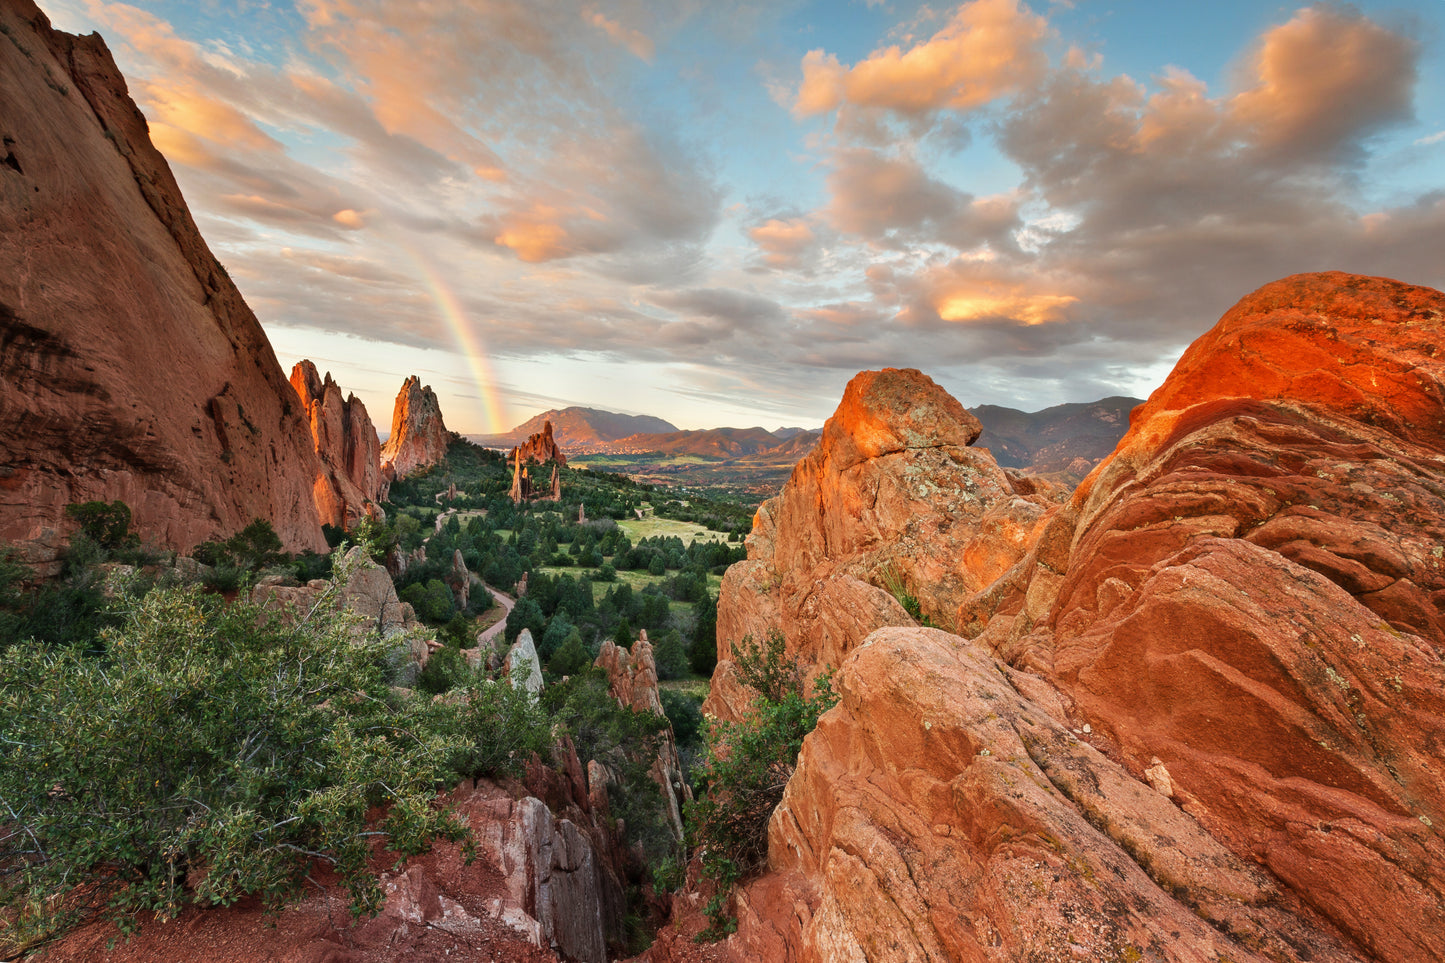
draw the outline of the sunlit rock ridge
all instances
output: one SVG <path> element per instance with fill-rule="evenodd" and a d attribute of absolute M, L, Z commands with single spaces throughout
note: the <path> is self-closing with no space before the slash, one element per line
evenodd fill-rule
<path fill-rule="evenodd" d="M 1138 410 L 1117 450 L 1062 504 L 1034 494 L 968 446 L 977 432 L 934 385 L 916 372 L 867 372 L 854 379 L 817 450 L 800 464 L 782 494 L 759 509 L 745 562 L 728 571 L 719 608 L 719 657 L 744 636 L 776 627 L 814 672 L 832 665 L 840 701 L 808 739 L 770 828 L 769 872 L 739 895 L 740 930 L 724 945 L 732 959 L 865 960 L 1381 960 L 1396 963 L 1445 958 L 1445 779 L 1439 750 L 1445 707 L 1445 294 L 1380 278 L 1331 273 L 1292 276 L 1251 293 L 1190 348 L 1163 386 Z M 722 663 L 708 705 L 720 715 L 746 713 L 748 695 Z M 894 598 L 912 593 L 937 629 L 917 626 Z"/>

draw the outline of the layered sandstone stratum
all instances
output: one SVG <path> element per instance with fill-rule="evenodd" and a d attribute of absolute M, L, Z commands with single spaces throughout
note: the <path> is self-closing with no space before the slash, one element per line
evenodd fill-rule
<path fill-rule="evenodd" d="M 290 381 L 307 413 L 314 447 L 323 469 L 315 484 L 314 496 L 322 523 L 349 529 L 364 517 L 383 519 L 384 513 L 379 504 L 385 497 L 388 485 L 382 475 L 378 435 L 363 403 L 352 394 L 343 399 L 340 388 L 327 372 L 324 381 L 313 363 L 305 359 L 293 367 Z"/>
<path fill-rule="evenodd" d="M 257 517 L 270 520 L 289 550 L 325 549 L 312 490 L 321 469 L 301 410 L 257 320 L 199 234 L 166 163 L 150 142 L 147 127 L 102 39 L 57 33 L 28 0 L 4 0 L 0 10 L 0 238 L 0 540 L 20 543 L 33 561 L 52 559 L 69 534 L 65 505 L 95 499 L 127 501 L 134 514 L 133 527 L 151 544 L 185 550 L 206 539 L 229 536 Z"/>
<path fill-rule="evenodd" d="M 422 386 L 418 377 L 413 375 L 405 380 L 395 402 L 390 434 L 380 453 L 383 475 L 388 480 L 404 477 L 420 469 L 443 461 L 452 436 L 445 426 L 437 397 L 430 386 Z"/>
<path fill-rule="evenodd" d="M 814 671 L 831 664 L 841 700 L 807 740 L 770 829 L 769 873 L 739 894 L 740 929 L 720 950 L 735 960 L 1380 960 L 1398 963 L 1445 958 L 1445 768 L 1445 559 L 1445 294 L 1392 281 L 1334 273 L 1289 277 L 1249 295 L 1188 351 L 1166 383 L 1133 414 L 1130 433 L 1063 506 L 1027 494 L 970 443 L 976 432 L 948 397 L 917 372 L 865 372 L 851 384 L 819 447 L 757 516 L 747 561 L 728 571 L 719 608 L 720 656 L 745 634 L 777 628 Z M 746 713 L 747 695 L 721 665 L 709 702 L 719 714 Z M 937 629 L 916 626 L 884 586 L 917 595 Z M 664 936 L 653 959 L 686 957 L 685 942 Z"/>

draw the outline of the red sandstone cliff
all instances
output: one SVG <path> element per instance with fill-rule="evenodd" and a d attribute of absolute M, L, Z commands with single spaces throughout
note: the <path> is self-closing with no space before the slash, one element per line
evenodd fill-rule
<path fill-rule="evenodd" d="M 352 394 L 343 400 L 340 387 L 327 374 L 323 380 L 313 363 L 305 359 L 293 367 L 290 382 L 308 416 L 314 447 L 323 467 L 315 483 L 315 499 L 322 523 L 349 528 L 364 517 L 383 518 L 384 514 L 377 503 L 385 497 L 386 485 L 381 476 L 380 441 L 363 403 Z"/>
<path fill-rule="evenodd" d="M 1438 751 L 1445 714 L 1445 352 L 1445 294 L 1382 279 L 1326 274 L 1291 277 L 1252 293 L 1189 350 L 1164 386 L 1134 414 L 1130 433 L 999 579 L 975 593 L 960 608 L 973 640 L 938 630 L 886 626 L 852 647 L 834 681 L 841 700 L 808 739 L 770 830 L 770 872 L 739 896 L 740 931 L 723 947 L 731 959 L 916 959 L 1413 960 L 1445 959 L 1445 781 Z M 774 567 L 777 589 L 753 574 L 761 563 L 790 557 L 814 563 L 890 516 L 879 541 L 907 536 L 909 495 L 899 485 L 876 485 L 874 501 L 844 501 L 802 469 L 756 520 L 749 561 L 730 571 L 719 613 L 720 637 L 786 615 L 818 590 Z M 877 421 L 846 400 L 836 419 L 834 452 L 873 450 Z M 793 621 L 790 650 L 827 652 L 825 628 L 854 612 Z M 726 704 L 727 674 L 718 674 L 711 702 Z M 792 517 L 806 492 L 813 499 L 804 525 Z"/>
<path fill-rule="evenodd" d="M 93 499 L 125 499 L 144 540 L 177 549 L 236 532 L 257 516 L 270 520 L 289 549 L 325 549 L 311 489 L 320 470 L 300 410 L 259 324 L 198 232 L 166 162 L 149 141 L 147 126 L 101 38 L 57 33 L 29 0 L 0 1 L 0 138 L 0 387 L 0 540 L 22 542 L 34 560 L 50 558 L 67 537 L 66 504 Z"/>
<path fill-rule="evenodd" d="M 423 467 L 441 462 L 445 457 L 452 435 L 445 427 L 437 398 L 430 386 L 423 387 L 414 374 L 405 380 L 395 402 L 390 436 L 380 451 L 383 474 L 389 478 L 401 478 Z"/>

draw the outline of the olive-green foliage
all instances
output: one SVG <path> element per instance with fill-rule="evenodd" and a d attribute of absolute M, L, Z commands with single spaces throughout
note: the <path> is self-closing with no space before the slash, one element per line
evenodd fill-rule
<path fill-rule="evenodd" d="M 351 893 L 355 912 L 377 909 L 382 893 L 367 869 L 369 829 L 384 832 L 396 853 L 418 853 L 439 836 L 456 837 L 462 828 L 432 805 L 438 781 L 450 777 L 445 760 L 459 758 L 465 727 L 459 722 L 422 728 L 388 685 L 385 644 L 352 640 L 344 618 L 320 606 L 288 628 L 246 602 L 229 605 L 193 589 L 158 589 L 129 604 L 121 625 L 104 633 L 104 657 L 88 656 L 81 647 L 16 646 L 0 655 L 0 797 L 7 823 L 0 835 L 0 905 L 15 925 L 0 936 L 0 955 L 8 955 L 84 917 L 101 914 L 127 922 L 141 909 L 171 917 L 189 902 L 225 904 L 252 893 L 275 905 L 295 896 L 313 857 L 330 862 Z M 380 826 L 367 825 L 366 812 L 377 804 L 389 807 Z"/>
<path fill-rule="evenodd" d="M 709 935 L 714 938 L 728 931 L 726 905 L 733 887 L 761 868 L 767 857 L 767 825 L 794 770 L 803 739 L 814 728 L 820 715 L 837 702 L 827 673 L 814 680 L 814 695 L 805 697 L 801 668 L 795 659 L 786 655 L 783 637 L 775 631 L 763 645 L 746 638 L 734 655 L 741 679 L 760 693 L 746 719 L 736 723 L 714 722 L 708 738 L 708 754 L 697 777 L 698 798 L 688 807 L 687 818 L 693 841 L 702 848 L 704 872 L 718 883 L 719 898 L 707 908 L 713 922 Z"/>
<path fill-rule="evenodd" d="M 593 759 L 607 766 L 617 778 L 608 784 L 609 800 L 613 815 L 626 821 L 628 842 L 642 847 L 645 863 L 652 864 L 666 854 L 677 855 L 677 846 L 668 827 L 664 799 L 658 786 L 651 779 L 648 772 L 659 751 L 659 741 L 669 725 L 666 717 L 649 712 L 638 712 L 620 705 L 610 693 L 606 672 L 594 666 L 575 672 L 565 682 L 543 689 L 542 704 L 558 727 L 574 739 L 580 759 Z"/>
<path fill-rule="evenodd" d="M 111 502 L 93 501 L 66 506 L 66 515 L 77 522 L 82 533 L 105 553 L 105 558 L 123 561 L 133 561 L 123 556 L 134 555 L 139 550 L 139 537 L 128 530 L 133 515 L 128 505 L 121 500 Z"/>
<path fill-rule="evenodd" d="M 592 656 L 583 644 L 579 630 L 573 627 L 562 644 L 547 663 L 548 672 L 556 677 L 570 676 L 582 670 L 592 661 Z"/>

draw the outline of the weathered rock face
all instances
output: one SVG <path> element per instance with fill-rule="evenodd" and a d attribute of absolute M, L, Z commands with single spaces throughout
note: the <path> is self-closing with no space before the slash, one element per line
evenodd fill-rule
<path fill-rule="evenodd" d="M 341 390 L 328 373 L 323 380 L 312 361 L 304 360 L 293 366 L 290 381 L 308 418 L 314 447 L 323 468 L 314 488 L 317 509 L 323 523 L 348 529 L 365 517 L 384 519 L 384 513 L 377 503 L 385 497 L 386 486 L 381 475 L 380 444 L 374 427 L 361 401 L 352 395 L 343 400 Z"/>
<path fill-rule="evenodd" d="M 469 818 L 480 855 L 502 869 L 507 891 L 500 917 L 522 933 L 531 928 L 538 946 L 554 946 L 564 958 L 589 963 L 604 963 L 607 959 L 604 926 L 604 886 L 608 882 L 589 838 L 572 820 L 556 818 L 543 802 L 533 797 L 514 799 L 500 793 L 470 794 L 458 809 Z"/>
<path fill-rule="evenodd" d="M 411 605 L 400 600 L 390 576 L 384 568 L 372 561 L 360 546 L 351 548 L 338 564 L 339 590 L 328 580 L 313 580 L 302 586 L 290 586 L 271 580 L 262 581 L 252 589 L 252 601 L 287 618 L 311 611 L 316 605 L 328 602 L 343 610 L 359 617 L 357 632 L 375 631 L 384 639 L 398 639 L 404 646 L 402 651 L 412 664 L 411 677 L 425 666 L 435 641 L 427 639 Z"/>
<path fill-rule="evenodd" d="M 595 664 L 607 672 L 610 692 L 619 704 L 636 712 L 647 712 L 666 717 L 661 701 L 653 649 L 644 632 L 628 651 L 609 640 L 604 641 Z M 691 790 L 683 776 L 674 733 L 669 725 L 660 737 L 657 755 L 650 766 L 650 775 L 662 792 L 666 803 L 669 825 L 675 838 L 681 843 L 685 835 L 682 813 L 682 806 L 693 799 Z"/>
<path fill-rule="evenodd" d="M 893 588 L 917 598 L 923 614 L 937 624 L 956 626 L 963 604 L 1013 566 L 1037 539 L 1054 504 L 1044 495 L 1020 492 L 987 452 L 970 448 L 981 430 L 976 419 L 930 379 L 914 370 L 887 369 L 855 376 L 817 446 L 796 468 L 780 496 L 761 505 L 748 540 L 748 560 L 728 569 L 719 597 L 718 654 L 720 664 L 732 659 L 733 646 L 749 636 L 759 642 L 775 630 L 785 635 L 788 651 L 815 668 L 840 665 L 850 650 L 877 627 L 916 624 L 892 594 Z M 733 718 L 746 709 L 715 687 L 706 709 L 718 717 Z"/>
<path fill-rule="evenodd" d="M 132 508 L 134 529 L 148 542 L 185 551 L 206 539 L 230 536 L 257 517 L 269 520 L 289 550 L 325 549 L 311 489 L 320 471 L 299 406 L 259 324 L 199 234 L 166 162 L 150 143 L 145 120 L 128 96 L 125 83 L 100 37 L 75 37 L 52 30 L 44 15 L 28 0 L 8 0 L 0 9 L 6 39 L 0 51 L 0 247 L 0 539 L 24 544 L 33 560 L 51 559 L 71 528 L 63 508 L 74 501 L 122 499 Z"/>
<path fill-rule="evenodd" d="M 540 659 L 530 630 L 523 628 L 511 647 L 503 666 L 505 674 L 512 679 L 513 686 L 525 689 L 534 698 L 539 695 L 544 683 L 540 665 Z"/>
<path fill-rule="evenodd" d="M 531 436 L 514 450 L 514 463 L 527 464 L 539 464 L 554 463 L 564 467 L 568 461 L 554 440 L 552 423 L 549 419 L 544 424 L 542 431 Z"/>
<path fill-rule="evenodd" d="M 1445 562 L 1445 314 L 1445 295 L 1384 280 L 1333 274 L 1287 278 L 1249 296 L 1185 354 L 1176 373 L 1134 416 L 1131 431 L 1013 566 L 971 598 L 970 622 L 985 624 L 975 641 L 928 629 L 881 628 L 853 650 L 835 679 L 841 700 L 808 739 L 770 830 L 770 873 L 742 894 L 731 956 L 803 959 L 1282 959 L 1407 961 L 1445 958 L 1438 920 L 1445 917 L 1445 784 L 1438 759 L 1445 708 Z M 780 538 L 761 515 L 754 537 Z"/>
<path fill-rule="evenodd" d="M 453 434 L 445 428 L 437 397 L 429 386 L 423 387 L 414 374 L 406 379 L 396 399 L 390 435 L 381 450 L 381 460 L 384 477 L 401 478 L 422 467 L 438 463 L 444 459 Z"/>
<path fill-rule="evenodd" d="M 1186 353 L 1175 373 L 1138 412 L 1114 459 L 1099 468 L 1074 497 L 1079 518 L 1068 568 L 1041 639 L 1051 648 L 1057 681 L 1109 751 L 1136 774 L 1163 767 L 1179 803 L 1235 852 L 1254 859 L 1373 956 L 1398 961 L 1445 957 L 1445 937 L 1432 922 L 1445 915 L 1445 786 L 1438 747 L 1445 710 L 1445 562 L 1445 294 L 1381 279 L 1328 274 L 1285 278 L 1246 297 Z"/>

